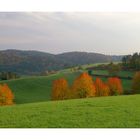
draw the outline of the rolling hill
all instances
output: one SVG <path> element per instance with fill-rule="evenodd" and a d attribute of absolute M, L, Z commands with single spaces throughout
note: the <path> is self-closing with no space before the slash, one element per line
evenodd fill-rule
<path fill-rule="evenodd" d="M 120 61 L 122 57 L 123 56 L 112 56 L 95 53 L 77 52 L 71 52 L 59 54 L 56 55 L 48 53 L 35 51 L 30 51 L 12 50 L 3 50 L 5 51 L 0 51 L 0 72 L 7 71 L 13 72 L 24 75 L 24 74 L 27 75 L 36 74 L 44 71 L 57 70 L 79 65 L 104 62 L 115 61 Z"/>
<path fill-rule="evenodd" d="M 62 77 L 68 80 L 69 84 L 71 85 L 71 84 L 76 77 L 81 73 L 79 72 L 62 72 L 48 76 L 33 76 L 25 78 L 22 78 L 14 80 L 9 80 L 1 81 L 1 83 L 6 83 L 9 85 L 13 92 L 15 97 L 15 100 L 16 104 L 32 103 L 35 102 L 49 101 L 51 99 L 52 85 L 53 80 L 55 80 Z M 122 80 L 122 85 L 123 83 L 124 90 L 130 90 L 131 88 L 131 80 Z M 102 79 L 105 80 L 107 79 Z M 95 80 L 95 77 L 94 78 Z"/>
<path fill-rule="evenodd" d="M 61 77 L 62 79 L 62 77 L 66 78 L 69 82 L 71 84 L 72 82 L 79 73 L 77 72 L 73 72 L 75 73 L 59 73 L 48 76 L 33 76 L 25 78 L 22 78 L 14 80 L 9 80 L 1 81 L 1 83 L 7 83 L 12 90 L 14 94 L 15 98 L 15 103 L 18 104 L 29 103 L 36 102 L 47 101 L 51 99 L 52 84 L 53 80 L 55 80 Z"/>
<path fill-rule="evenodd" d="M 61 77 L 66 78 L 70 85 L 75 78 L 81 72 L 71 72 L 67 70 L 65 71 L 61 71 L 55 74 L 48 76 L 33 76 L 12 80 L 1 81 L 1 83 L 7 83 L 14 93 L 15 99 L 15 105 L 11 106 L 6 106 L 0 107 L 0 113 L 3 115 L 0 115 L 0 128 L 115 128 L 119 128 L 140 127 L 140 107 L 139 103 L 140 101 L 140 95 L 129 95 L 102 97 L 97 97 L 82 99 L 77 99 L 58 101 L 50 101 L 51 97 L 52 85 L 52 81 Z M 128 89 L 131 88 L 131 80 L 124 80 L 122 81 L 124 89 Z"/>

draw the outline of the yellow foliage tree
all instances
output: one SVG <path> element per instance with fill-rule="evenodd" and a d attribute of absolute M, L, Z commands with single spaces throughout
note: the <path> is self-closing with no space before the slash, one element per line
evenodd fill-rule
<path fill-rule="evenodd" d="M 79 77 L 77 77 L 73 83 L 72 87 L 73 97 L 76 98 L 80 98 L 91 97 L 95 96 L 95 87 L 93 83 L 92 77 L 87 74 L 89 73 L 84 73 L 86 72 L 82 73 Z"/>

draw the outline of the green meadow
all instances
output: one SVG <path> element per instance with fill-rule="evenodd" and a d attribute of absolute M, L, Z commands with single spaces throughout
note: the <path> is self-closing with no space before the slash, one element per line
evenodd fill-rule
<path fill-rule="evenodd" d="M 134 76 L 134 72 L 128 71 L 120 71 L 118 74 L 118 76 L 129 77 L 133 77 Z M 103 75 L 109 75 L 107 70 L 94 70 L 93 69 L 92 74 Z"/>
<path fill-rule="evenodd" d="M 125 96 L 100 97 L 81 99 L 77 99 L 61 101 L 52 101 L 33 103 L 23 104 L 6 107 L 0 107 L 0 127 L 3 128 L 59 128 L 131 128 L 139 128 L 140 126 L 140 95 L 129 95 Z"/>
<path fill-rule="evenodd" d="M 62 77 L 67 79 L 70 85 L 71 85 L 73 81 L 81 72 L 72 72 L 69 70 L 65 71 L 61 71 L 56 74 L 51 75 L 47 76 L 36 76 L 26 77 L 14 80 L 4 81 L 0 82 L 7 83 L 13 91 L 15 98 L 15 102 L 16 104 L 12 106 L 8 106 L 0 107 L 0 113 L 3 115 L 0 115 L 0 127 L 3 128 L 115 128 L 121 128 L 126 127 L 124 128 L 135 127 L 140 127 L 140 95 L 127 95 L 107 97 L 97 97 L 82 99 L 78 99 L 59 101 L 51 101 L 52 81 Z M 132 82 L 131 80 L 122 80 L 124 90 L 130 90 Z M 103 80 L 107 80 L 104 77 Z M 93 77 L 94 80 L 96 77 Z"/>
<path fill-rule="evenodd" d="M 70 85 L 71 85 L 73 81 L 80 73 L 81 72 L 72 72 L 68 71 L 70 72 L 59 72 L 59 73 L 48 76 L 38 76 L 32 77 L 22 78 L 15 80 L 4 81 L 4 83 L 7 83 L 12 90 L 15 96 L 15 100 L 16 104 L 30 103 L 35 102 L 47 101 L 51 99 L 52 84 L 54 80 L 59 79 L 57 78 L 62 78 L 62 77 L 67 79 Z M 131 80 L 122 80 L 122 82 L 124 90 L 130 90 L 131 88 Z M 106 81 L 106 78 L 101 78 L 105 81 Z M 94 81 L 96 77 L 93 77 Z"/>
<path fill-rule="evenodd" d="M 79 73 L 77 72 L 73 73 L 59 73 L 48 76 L 39 76 L 23 78 L 15 80 L 4 81 L 4 83 L 7 83 L 12 90 L 15 96 L 15 100 L 16 104 L 29 103 L 36 102 L 47 101 L 51 99 L 52 84 L 54 80 L 58 79 L 59 78 L 65 78 L 69 81 L 70 85 L 74 79 Z"/>

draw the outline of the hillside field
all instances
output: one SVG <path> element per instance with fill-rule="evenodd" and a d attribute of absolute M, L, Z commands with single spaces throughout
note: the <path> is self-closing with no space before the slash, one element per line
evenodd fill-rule
<path fill-rule="evenodd" d="M 70 85 L 73 81 L 80 73 L 81 72 L 76 72 L 64 71 L 66 72 L 62 71 L 64 72 L 59 72 L 59 73 L 48 76 L 41 76 L 31 77 L 23 78 L 15 80 L 3 81 L 1 82 L 4 82 L 8 84 L 12 90 L 15 96 L 15 100 L 16 104 L 30 103 L 35 102 L 47 101 L 51 99 L 52 84 L 53 80 L 64 77 L 65 78 L 67 79 Z M 122 85 L 123 83 L 124 90 L 130 90 L 131 88 L 131 80 L 122 80 Z M 96 77 L 93 77 L 94 81 Z M 102 80 L 106 80 L 105 78 Z"/>
<path fill-rule="evenodd" d="M 70 85 L 71 85 L 73 81 L 82 71 L 72 72 L 69 70 L 65 70 L 49 76 L 38 76 L 24 77 L 19 79 L 6 81 L 1 81 L 1 83 L 7 83 L 10 87 L 14 93 L 15 97 L 15 102 L 16 104 L 12 106 L 8 106 L 0 107 L 0 128 L 119 128 L 140 127 L 140 95 L 130 95 L 103 97 L 97 97 L 82 99 L 78 99 L 59 101 L 50 101 L 51 97 L 52 85 L 53 80 L 63 77 L 67 79 Z M 131 90 L 131 80 L 122 80 L 124 90 Z M 93 77 L 94 80 L 97 77 Z M 106 80 L 105 78 L 102 80 Z"/>
<path fill-rule="evenodd" d="M 122 96 L 102 97 L 89 98 L 87 99 L 77 99 L 61 101 L 52 101 L 36 103 L 22 104 L 13 106 L 5 107 L 0 107 L 0 127 L 3 128 L 59 128 L 131 128 L 139 128 L 140 126 L 140 95 L 130 95 L 124 96 L 126 95 Z"/>
<path fill-rule="evenodd" d="M 15 100 L 16 104 L 29 103 L 34 102 L 38 102 L 50 100 L 51 95 L 52 87 L 53 80 L 64 77 L 65 78 L 71 83 L 74 79 L 79 73 L 75 72 L 76 73 L 61 73 L 55 74 L 48 76 L 39 76 L 23 78 L 19 79 L 6 81 L 2 81 L 2 83 L 7 83 L 12 90 L 15 96 Z"/>
<path fill-rule="evenodd" d="M 133 77 L 134 76 L 134 72 L 128 71 L 120 71 L 118 74 L 118 76 L 129 77 Z M 92 74 L 103 75 L 109 75 L 107 70 L 94 70 L 93 69 Z"/>

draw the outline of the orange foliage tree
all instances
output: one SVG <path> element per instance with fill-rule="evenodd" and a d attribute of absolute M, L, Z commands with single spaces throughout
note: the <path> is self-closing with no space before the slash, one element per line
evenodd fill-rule
<path fill-rule="evenodd" d="M 110 95 L 121 95 L 123 93 L 123 89 L 121 80 L 120 79 L 116 77 L 111 77 L 113 78 L 108 78 L 107 84 L 109 87 L 110 91 Z"/>
<path fill-rule="evenodd" d="M 7 84 L 3 84 L 3 86 L 1 83 L 0 88 L 0 105 L 12 105 L 13 104 L 14 96 L 11 90 L 8 86 Z"/>
<path fill-rule="evenodd" d="M 52 100 L 61 100 L 69 98 L 69 87 L 67 81 L 63 78 L 56 80 L 53 82 L 52 95 Z"/>
<path fill-rule="evenodd" d="M 102 92 L 101 96 L 109 96 L 110 94 L 110 89 L 108 85 L 104 83 L 102 90 Z"/>
<path fill-rule="evenodd" d="M 110 89 L 109 89 L 108 85 L 103 82 L 100 78 L 96 78 L 95 82 L 96 96 L 109 96 Z"/>
<path fill-rule="evenodd" d="M 134 93 L 139 93 L 140 95 L 140 72 L 136 72 L 135 76 L 134 76 L 132 85 L 132 89 Z"/>
<path fill-rule="evenodd" d="M 88 75 L 89 74 L 85 72 L 83 73 L 79 76 L 77 77 L 73 83 L 72 88 L 73 97 L 76 98 L 82 98 L 95 96 L 95 87 L 93 83 L 92 77 Z"/>

